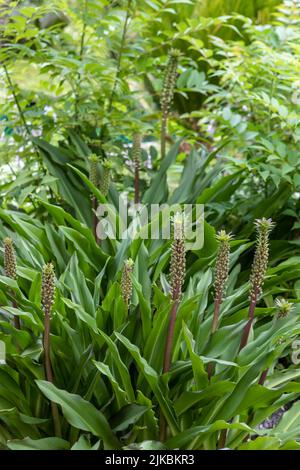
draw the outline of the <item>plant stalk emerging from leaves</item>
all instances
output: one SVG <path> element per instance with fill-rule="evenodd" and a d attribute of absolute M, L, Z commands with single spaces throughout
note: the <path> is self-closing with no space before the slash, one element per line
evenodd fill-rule
<path fill-rule="evenodd" d="M 98 167 L 99 159 L 97 155 L 93 154 L 89 157 L 90 168 L 89 169 L 89 178 L 91 183 L 96 187 L 98 187 L 99 183 L 98 176 Z M 99 242 L 97 234 L 97 230 L 98 220 L 96 213 L 97 209 L 97 200 L 95 196 L 92 196 L 92 200 L 93 222 L 93 231 L 95 239 L 97 243 Z"/>
<path fill-rule="evenodd" d="M 294 305 L 286 300 L 284 299 L 276 299 L 275 304 L 276 308 L 278 309 L 277 318 L 276 320 L 283 318 L 284 318 L 294 309 Z M 263 385 L 267 377 L 269 369 L 268 368 L 263 371 L 261 375 L 258 384 Z"/>
<path fill-rule="evenodd" d="M 172 305 L 170 315 L 168 330 L 164 354 L 163 369 L 163 374 L 169 371 L 171 364 L 171 359 L 174 333 L 176 317 L 178 308 L 182 293 L 182 287 L 184 282 L 185 276 L 186 261 L 185 256 L 184 225 L 183 216 L 178 213 L 174 216 L 173 223 L 173 239 L 171 255 L 170 273 L 171 277 L 170 281 Z M 162 442 L 166 440 L 166 421 L 164 416 L 161 411 L 160 422 L 160 438 Z"/>
<path fill-rule="evenodd" d="M 170 49 L 168 61 L 165 72 L 163 83 L 163 88 L 160 101 L 161 105 L 162 118 L 161 119 L 161 158 L 164 159 L 166 152 L 166 138 L 167 124 L 170 107 L 173 100 L 176 81 L 177 72 L 178 60 L 180 56 L 180 51 L 176 49 Z"/>
<path fill-rule="evenodd" d="M 50 328 L 51 312 L 54 299 L 54 286 L 55 280 L 54 269 L 52 263 L 50 263 L 44 266 L 42 276 L 42 291 L 41 295 L 42 301 L 42 305 L 45 317 L 44 318 L 44 338 L 43 336 L 44 360 L 45 374 L 48 382 L 52 383 L 54 382 L 51 362 L 50 351 Z M 55 434 L 57 437 L 61 437 L 61 429 L 59 415 L 57 405 L 51 401 L 51 409 L 54 426 Z"/>
<path fill-rule="evenodd" d="M 5 276 L 10 278 L 14 280 L 16 280 L 17 276 L 17 272 L 16 271 L 17 267 L 16 262 L 16 256 L 14 248 L 12 239 L 8 237 L 4 239 L 4 266 Z M 20 319 L 18 316 L 14 316 L 14 324 L 15 328 L 20 329 L 21 327 L 20 323 Z M 17 304 L 15 299 L 13 299 L 12 304 L 14 308 L 17 308 Z"/>
<path fill-rule="evenodd" d="M 134 164 L 134 200 L 135 204 L 139 204 L 140 200 L 139 193 L 139 176 L 140 170 L 141 148 L 141 136 L 139 133 L 135 133 L 133 137 L 132 156 L 132 157 Z"/>
<path fill-rule="evenodd" d="M 132 282 L 131 275 L 133 271 L 134 262 L 130 257 L 129 259 L 125 261 L 123 270 L 122 274 L 121 285 L 121 291 L 122 297 L 128 309 L 130 305 L 130 302 L 132 294 Z"/>
<path fill-rule="evenodd" d="M 226 283 L 228 279 L 229 267 L 230 241 L 232 237 L 223 230 L 221 230 L 216 237 L 219 243 L 219 247 L 217 257 L 215 269 L 215 277 L 214 288 L 215 292 L 214 309 L 212 327 L 211 332 L 213 336 L 218 327 L 220 309 L 223 299 L 225 293 Z M 211 377 L 213 369 L 213 363 L 209 363 L 207 370 L 209 378 Z"/>
<path fill-rule="evenodd" d="M 228 279 L 229 269 L 229 263 L 230 245 L 231 235 L 226 233 L 224 230 L 221 230 L 216 237 L 219 242 L 219 248 L 216 262 L 215 273 L 215 281 L 214 285 L 215 293 L 214 310 L 212 328 L 212 334 L 217 330 L 218 326 L 220 308 L 222 303 L 225 292 L 226 283 Z"/>
<path fill-rule="evenodd" d="M 247 344 L 249 336 L 254 319 L 255 308 L 261 294 L 268 263 L 269 253 L 269 234 L 274 226 L 271 219 L 262 218 L 255 221 L 257 235 L 256 248 L 250 278 L 250 302 L 248 316 L 248 321 L 244 329 L 240 345 L 240 350 L 244 348 Z"/>
<path fill-rule="evenodd" d="M 170 270 L 171 277 L 170 281 L 171 287 L 171 294 L 172 304 L 168 332 L 165 349 L 163 371 L 164 373 L 169 371 L 171 363 L 171 358 L 173 339 L 176 316 L 179 303 L 181 298 L 183 285 L 185 277 L 185 253 L 184 230 L 184 222 L 181 214 L 177 213 L 174 217 L 173 224 L 174 230 L 172 248 Z"/>

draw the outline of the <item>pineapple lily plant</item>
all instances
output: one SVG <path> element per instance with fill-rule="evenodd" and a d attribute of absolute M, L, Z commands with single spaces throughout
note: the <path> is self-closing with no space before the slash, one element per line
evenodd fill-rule
<path fill-rule="evenodd" d="M 185 236 L 182 218 L 176 213 L 173 222 L 172 240 L 118 240 L 99 244 L 91 228 L 60 207 L 40 201 L 52 222 L 43 224 L 30 216 L 13 211 L 1 211 L 2 262 L 3 269 L 0 279 L 0 339 L 6 346 L 6 364 L 0 367 L 0 446 L 11 449 L 148 449 L 217 449 L 223 434 L 227 448 L 235 449 L 263 449 L 267 446 L 280 449 L 298 449 L 298 428 L 291 416 L 300 407 L 297 398 L 300 392 L 299 371 L 293 363 L 283 366 L 300 331 L 298 303 L 285 296 L 277 278 L 291 284 L 296 277 L 294 265 L 285 260 L 268 267 L 270 221 L 263 218 L 255 221 L 256 241 L 239 239 L 221 230 L 216 234 L 212 226 L 205 222 L 205 244 L 201 250 L 191 251 L 185 249 Z M 284 426 L 280 423 L 270 430 L 259 426 L 279 408 L 291 403 L 291 408 L 283 415 Z M 98 201 L 102 202 L 104 197 L 93 181 L 76 168 L 76 173 Z M 198 267 L 208 243 L 214 247 L 210 257 Z M 253 256 L 252 268 L 243 267 L 239 258 Z M 265 373 L 264 382 L 259 378 Z"/>

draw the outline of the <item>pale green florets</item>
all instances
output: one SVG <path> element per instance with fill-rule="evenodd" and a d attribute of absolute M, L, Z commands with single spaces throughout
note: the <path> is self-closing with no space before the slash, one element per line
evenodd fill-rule
<path fill-rule="evenodd" d="M 134 163 L 135 169 L 140 169 L 141 151 L 141 134 L 139 133 L 135 133 L 133 136 L 133 142 L 131 154 L 132 155 L 132 159 Z"/>
<path fill-rule="evenodd" d="M 173 230 L 174 228 L 173 237 L 172 250 L 171 257 L 170 274 L 171 296 L 173 301 L 179 301 L 182 293 L 182 288 L 184 281 L 185 277 L 186 265 L 185 252 L 184 229 L 184 222 L 182 214 L 176 213 L 173 219 Z"/>
<path fill-rule="evenodd" d="M 216 261 L 215 270 L 215 282 L 214 280 L 215 298 L 219 301 L 221 301 L 223 297 L 227 280 L 228 280 L 229 268 L 230 241 L 232 238 L 231 234 L 227 234 L 225 230 L 220 230 L 216 236 L 219 243 L 219 247 Z"/>
<path fill-rule="evenodd" d="M 91 183 L 96 187 L 98 186 L 98 168 L 99 158 L 97 155 L 93 154 L 91 154 L 89 158 L 90 167 L 89 170 L 89 178 Z"/>
<path fill-rule="evenodd" d="M 54 267 L 52 263 L 48 263 L 43 267 L 42 278 L 42 289 L 41 296 L 42 304 L 44 311 L 46 315 L 50 315 L 52 307 L 54 300 L 55 278 Z"/>
<path fill-rule="evenodd" d="M 132 295 L 132 283 L 131 274 L 133 270 L 134 264 L 133 260 L 130 258 L 124 262 L 124 266 L 122 274 L 121 285 L 121 291 L 122 297 L 127 306 L 129 306 L 131 297 Z"/>
<path fill-rule="evenodd" d="M 108 193 L 111 180 L 111 173 L 112 165 L 110 161 L 106 160 L 102 163 L 103 170 L 102 177 L 99 184 L 99 188 L 103 196 L 106 197 Z"/>
<path fill-rule="evenodd" d="M 176 49 L 171 49 L 168 55 L 168 61 L 165 72 L 163 84 L 163 88 L 161 96 L 161 106 L 163 114 L 166 116 L 168 112 L 173 99 L 175 89 L 178 61 L 181 52 Z"/>
<path fill-rule="evenodd" d="M 16 256 L 14 248 L 12 239 L 8 237 L 4 239 L 4 266 L 5 276 L 6 276 L 12 279 L 16 279 L 17 276 L 16 271 Z"/>
<path fill-rule="evenodd" d="M 271 219 L 262 218 L 255 221 L 255 224 L 257 232 L 256 249 L 252 266 L 251 274 L 250 279 L 250 302 L 256 302 L 259 297 L 261 293 L 264 280 L 267 269 L 269 256 L 269 234 L 272 229 L 274 225 Z"/>
<path fill-rule="evenodd" d="M 282 298 L 280 300 L 279 298 L 275 300 L 275 305 L 278 310 L 278 317 L 281 318 L 286 317 L 294 308 L 294 304 Z"/>

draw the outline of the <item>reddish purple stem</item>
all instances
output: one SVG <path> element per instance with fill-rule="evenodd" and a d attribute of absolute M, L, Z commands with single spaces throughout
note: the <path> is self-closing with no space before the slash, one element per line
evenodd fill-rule
<path fill-rule="evenodd" d="M 135 167 L 135 171 L 134 184 L 135 194 L 134 198 L 135 204 L 139 204 L 140 200 L 139 199 L 139 169 L 137 164 Z"/>
<path fill-rule="evenodd" d="M 243 333 L 240 345 L 239 350 L 240 351 L 247 345 L 250 332 L 253 322 L 254 318 L 254 314 L 257 301 L 257 296 L 256 294 L 254 298 L 250 303 L 248 315 L 249 319 L 243 331 Z"/>
<path fill-rule="evenodd" d="M 92 200 L 93 216 L 93 230 L 96 243 L 99 244 L 99 239 L 97 233 L 98 218 L 96 213 L 97 209 L 97 200 L 94 196 Z"/>

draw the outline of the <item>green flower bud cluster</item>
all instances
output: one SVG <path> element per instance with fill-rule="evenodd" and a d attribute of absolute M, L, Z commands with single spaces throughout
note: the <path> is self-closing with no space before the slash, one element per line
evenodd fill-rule
<path fill-rule="evenodd" d="M 108 193 L 111 180 L 111 170 L 112 166 L 110 162 L 106 160 L 107 161 L 104 161 L 102 165 L 103 169 L 103 173 L 99 185 L 100 190 L 103 196 L 106 197 Z"/>
<path fill-rule="evenodd" d="M 162 111 L 165 116 L 167 115 L 171 104 L 173 99 L 175 89 L 176 81 L 176 77 L 178 62 L 180 55 L 180 51 L 176 49 L 171 49 L 169 53 L 168 63 L 167 64 L 164 77 L 162 94 L 161 95 L 161 107 Z"/>
<path fill-rule="evenodd" d="M 131 274 L 133 270 L 134 264 L 133 260 L 130 257 L 129 259 L 125 261 L 123 270 L 122 274 L 121 285 L 121 291 L 122 297 L 127 306 L 129 306 L 131 297 L 132 295 L 132 285 Z"/>
<path fill-rule="evenodd" d="M 4 266 L 5 276 L 6 276 L 12 279 L 16 279 L 17 275 L 16 270 L 16 256 L 13 244 L 13 242 L 11 238 L 8 237 L 4 239 Z"/>
<path fill-rule="evenodd" d="M 221 301 L 223 297 L 227 280 L 228 280 L 229 268 L 230 241 L 232 238 L 231 234 L 227 234 L 224 230 L 218 232 L 216 238 L 219 243 L 219 247 L 216 261 L 215 272 L 215 279 L 214 283 L 215 297 L 216 300 Z"/>
<path fill-rule="evenodd" d="M 141 153 L 141 134 L 139 133 L 135 133 L 133 136 L 133 141 L 132 150 L 131 155 L 132 153 L 132 161 L 133 159 L 135 169 L 139 170 L 140 169 Z"/>
<path fill-rule="evenodd" d="M 51 311 L 54 300 L 55 278 L 54 267 L 52 263 L 48 263 L 43 267 L 42 278 L 42 291 L 41 296 L 42 304 L 45 314 L 50 316 Z"/>
<path fill-rule="evenodd" d="M 185 254 L 184 227 L 184 222 L 183 217 L 180 213 L 176 213 L 173 219 L 173 240 L 171 254 L 170 277 L 171 292 L 171 296 L 173 301 L 179 301 L 181 297 L 182 293 L 182 288 L 185 278 L 186 263 Z"/>
<path fill-rule="evenodd" d="M 281 336 L 275 341 L 274 345 L 275 343 L 275 347 L 281 346 L 283 344 L 288 340 L 283 336 Z"/>
<path fill-rule="evenodd" d="M 273 229 L 274 225 L 271 219 L 261 218 L 263 219 L 257 219 L 255 222 L 257 233 L 256 249 L 252 266 L 250 280 L 250 302 L 256 302 L 259 297 L 261 293 L 268 264 L 269 252 L 269 232 Z"/>
<path fill-rule="evenodd" d="M 97 155 L 93 154 L 91 154 L 89 158 L 90 167 L 89 172 L 89 178 L 91 183 L 96 187 L 98 187 L 98 168 L 99 158 Z"/>
<path fill-rule="evenodd" d="M 282 298 L 280 299 L 276 299 L 275 301 L 275 305 L 278 310 L 278 318 L 283 318 L 287 316 L 294 308 L 294 304 L 293 304 Z"/>

